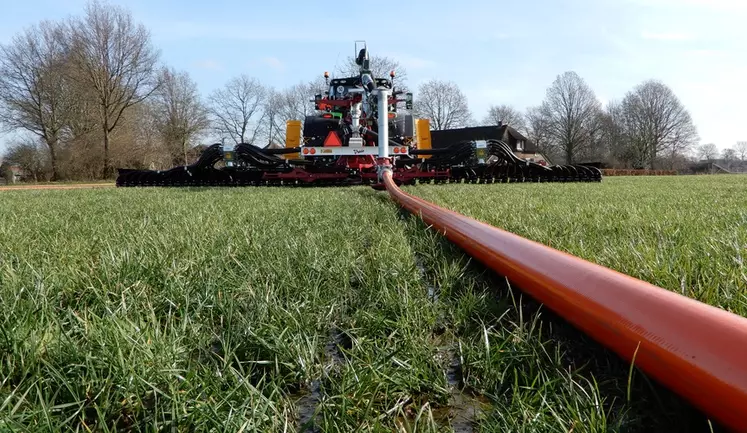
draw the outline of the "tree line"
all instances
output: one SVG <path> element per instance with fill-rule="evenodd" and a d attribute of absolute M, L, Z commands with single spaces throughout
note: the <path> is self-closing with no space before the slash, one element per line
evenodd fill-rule
<path fill-rule="evenodd" d="M 415 109 L 416 115 L 429 118 L 434 129 L 443 129 L 481 125 L 485 126 L 507 124 L 532 141 L 540 152 L 556 164 L 587 163 L 603 163 L 612 168 L 656 169 L 682 170 L 698 160 L 712 161 L 719 160 L 729 166 L 736 165 L 744 166 L 747 161 L 747 142 L 739 142 L 733 147 L 720 152 L 714 143 L 699 144 L 699 133 L 688 110 L 672 89 L 659 80 L 646 80 L 631 88 L 620 100 L 613 100 L 603 105 L 587 82 L 574 71 L 566 71 L 556 77 L 546 91 L 545 97 L 540 104 L 520 110 L 508 104 L 491 105 L 482 119 L 475 121 L 468 106 L 466 98 L 455 83 L 432 80 L 420 86 Z"/>
<path fill-rule="evenodd" d="M 277 90 L 246 74 L 235 77 L 204 98 L 188 73 L 162 64 L 159 51 L 153 46 L 148 29 L 134 21 L 128 9 L 96 1 L 88 3 L 82 15 L 59 21 L 43 21 L 25 29 L 0 48 L 0 126 L 4 132 L 15 132 L 19 138 L 11 142 L 4 160 L 17 164 L 37 179 L 83 179 L 112 178 L 115 167 L 162 169 L 189 163 L 196 157 L 193 150 L 196 144 L 226 140 L 263 146 L 284 142 L 285 121 L 313 114 L 312 98 L 324 89 L 323 77 L 302 82 Z M 508 105 L 492 105 L 482 120 L 474 121 L 467 99 L 456 83 L 434 79 L 421 84 L 415 93 L 414 115 L 429 118 L 434 129 L 507 123 L 531 139 L 555 164 L 602 160 L 616 166 L 655 168 L 674 165 L 686 156 L 698 141 L 697 131 L 687 110 L 667 86 L 657 81 L 645 81 L 619 100 L 603 107 L 588 84 L 574 72 L 564 72 L 553 82 L 541 104 L 521 112 Z M 407 90 L 407 71 L 394 59 L 373 55 L 371 65 L 375 76 L 386 76 L 395 69 L 397 88 Z M 340 74 L 358 73 L 352 56 L 336 72 Z"/>
<path fill-rule="evenodd" d="M 5 155 L 5 161 L 19 165 L 34 177 L 52 180 L 110 178 L 114 175 L 114 166 L 161 169 L 190 162 L 193 157 L 191 149 L 203 139 L 224 139 L 257 144 L 284 141 L 285 120 L 310 114 L 313 95 L 322 89 L 323 79 L 299 83 L 281 91 L 269 88 L 247 74 L 236 77 L 211 94 L 203 97 L 189 74 L 161 64 L 159 51 L 153 46 L 148 29 L 134 21 L 130 12 L 122 7 L 95 1 L 88 3 L 83 15 L 62 21 L 43 21 L 29 27 L 0 47 L 0 126 L 3 132 L 18 133 Z"/>

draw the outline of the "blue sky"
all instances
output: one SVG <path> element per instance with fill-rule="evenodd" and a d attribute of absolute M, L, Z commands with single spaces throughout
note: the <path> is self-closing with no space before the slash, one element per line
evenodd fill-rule
<path fill-rule="evenodd" d="M 747 2 L 740 0 L 634 0 L 498 1 L 474 0 L 467 3 L 414 0 L 376 2 L 244 1 L 109 0 L 129 8 L 136 19 L 148 27 L 165 63 L 189 72 L 205 95 L 237 74 L 246 73 L 278 88 L 314 78 L 354 53 L 354 40 L 365 39 L 372 54 L 392 56 L 407 68 L 411 88 L 431 78 L 456 81 L 467 97 L 475 117 L 481 119 L 490 104 L 508 103 L 520 108 L 540 103 L 556 75 L 574 69 L 592 86 L 601 102 L 618 99 L 638 83 L 649 78 L 661 79 L 671 87 L 691 112 L 703 142 L 713 142 L 723 149 L 747 138 L 747 55 Z M 3 0 L 0 17 L 0 42 L 4 43 L 25 26 L 43 19 L 56 19 L 82 13 L 86 0 Z"/>

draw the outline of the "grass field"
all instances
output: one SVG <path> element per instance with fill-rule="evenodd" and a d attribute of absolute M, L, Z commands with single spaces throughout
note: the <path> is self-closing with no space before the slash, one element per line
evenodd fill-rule
<path fill-rule="evenodd" d="M 472 431 L 504 431 L 561 432 L 708 431 L 703 417 L 537 305 L 426 228 L 415 218 L 402 214 L 385 194 L 366 189 L 249 189 L 10 191 L 0 193 L 0 430 L 33 431 L 299 431 L 312 420 L 318 431 Z M 744 177 L 704 177 L 700 178 L 608 178 L 601 184 L 430 186 L 409 187 L 405 190 L 520 234 L 667 287 L 741 313 L 746 313 L 741 259 L 747 239 Z"/>

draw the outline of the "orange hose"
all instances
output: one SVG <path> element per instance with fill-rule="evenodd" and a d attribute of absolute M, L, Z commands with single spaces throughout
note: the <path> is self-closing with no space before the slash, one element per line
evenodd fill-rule
<path fill-rule="evenodd" d="M 714 420 L 736 431 L 747 431 L 747 318 L 731 313 L 554 249 L 438 206 L 403 192 L 395 185 L 390 172 L 384 172 L 384 183 L 391 197 L 410 212 L 416 214 L 469 254 L 498 273 L 506 277 L 534 298 L 629 362 L 635 357 L 634 365 L 693 404 Z"/>

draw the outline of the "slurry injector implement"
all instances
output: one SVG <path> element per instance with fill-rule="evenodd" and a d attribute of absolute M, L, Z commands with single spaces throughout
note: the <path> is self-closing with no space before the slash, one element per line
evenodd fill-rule
<path fill-rule="evenodd" d="M 313 98 L 316 114 L 305 117 L 303 123 L 299 120 L 287 120 L 285 147 L 260 147 L 250 144 L 227 145 L 219 143 L 209 146 L 193 164 L 161 171 L 120 169 L 116 184 L 120 186 L 238 186 L 281 185 L 285 186 L 370 185 L 381 187 L 381 173 L 384 168 L 391 170 L 393 179 L 399 185 L 422 183 L 565 182 L 600 181 L 602 176 L 597 168 L 579 165 L 562 165 L 546 166 L 519 158 L 505 140 L 507 125 L 495 127 L 487 135 L 482 128 L 467 128 L 447 130 L 449 141 L 444 146 L 432 147 L 429 119 L 416 119 L 408 111 L 413 108 L 413 94 L 396 89 L 394 70 L 388 77 L 373 77 L 369 63 L 369 55 L 365 43 L 356 42 L 356 63 L 360 68 L 357 76 L 330 79 L 325 72 L 326 90 Z M 405 111 L 398 109 L 403 102 Z"/>

